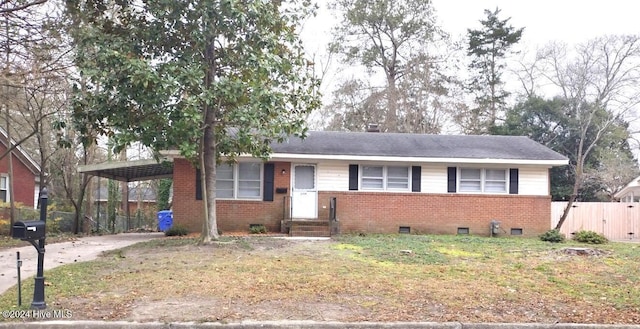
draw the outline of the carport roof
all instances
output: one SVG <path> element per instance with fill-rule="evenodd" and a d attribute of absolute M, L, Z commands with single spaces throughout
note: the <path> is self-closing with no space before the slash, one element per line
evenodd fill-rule
<path fill-rule="evenodd" d="M 114 162 L 110 162 L 99 164 L 78 166 L 78 172 L 96 176 L 103 177 L 126 182 L 147 180 L 165 178 L 170 178 L 173 174 L 173 163 L 171 159 L 161 159 L 159 160 L 151 159 L 145 160 L 126 161 Z"/>

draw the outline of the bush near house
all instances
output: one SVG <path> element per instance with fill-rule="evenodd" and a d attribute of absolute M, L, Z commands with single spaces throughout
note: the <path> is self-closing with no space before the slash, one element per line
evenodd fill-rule
<path fill-rule="evenodd" d="M 267 233 L 267 228 L 263 225 L 254 225 L 250 226 L 250 233 L 253 234 L 263 234 Z"/>
<path fill-rule="evenodd" d="M 0 218 L 0 235 L 9 235 L 10 231 L 10 220 L 8 219 Z"/>
<path fill-rule="evenodd" d="M 560 231 L 556 229 L 552 229 L 539 236 L 540 240 L 555 243 L 560 243 L 565 241 L 565 237 L 564 234 L 560 233 Z"/>
<path fill-rule="evenodd" d="M 188 235 L 188 231 L 186 227 L 183 226 L 178 224 L 174 224 L 173 226 L 165 231 L 165 236 L 184 236 Z"/>
<path fill-rule="evenodd" d="M 577 232 L 576 232 L 573 238 L 576 241 L 584 243 L 593 244 L 604 244 L 608 242 L 608 239 L 602 235 L 593 231 L 581 230 Z"/>

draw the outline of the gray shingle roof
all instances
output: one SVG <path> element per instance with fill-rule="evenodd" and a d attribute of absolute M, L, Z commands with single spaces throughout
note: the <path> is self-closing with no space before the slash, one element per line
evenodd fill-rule
<path fill-rule="evenodd" d="M 272 145 L 273 153 L 296 154 L 372 156 L 443 158 L 525 160 L 546 160 L 559 161 L 566 160 L 566 157 L 524 136 L 466 135 L 433 135 L 390 133 L 353 132 L 311 131 L 305 140 L 295 137 L 291 137 L 288 142 Z"/>

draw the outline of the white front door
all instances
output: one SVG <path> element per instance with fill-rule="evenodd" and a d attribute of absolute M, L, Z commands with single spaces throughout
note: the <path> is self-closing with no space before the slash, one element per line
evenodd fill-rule
<path fill-rule="evenodd" d="M 291 206 L 292 218 L 297 219 L 317 219 L 317 199 L 316 176 L 316 165 L 308 164 L 293 165 L 292 186 L 292 197 Z"/>

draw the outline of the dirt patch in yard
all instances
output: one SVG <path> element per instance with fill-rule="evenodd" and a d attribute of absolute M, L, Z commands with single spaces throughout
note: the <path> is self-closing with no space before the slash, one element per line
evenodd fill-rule
<path fill-rule="evenodd" d="M 455 237 L 427 238 L 410 236 L 317 241 L 299 241 L 269 238 L 241 237 L 210 245 L 199 245 L 188 239 L 162 239 L 110 253 L 82 268 L 77 264 L 56 269 L 48 276 L 50 308 L 73 310 L 74 319 L 96 319 L 142 321 L 210 321 L 231 322 L 243 320 L 395 321 L 523 322 L 640 323 L 640 307 L 637 265 L 638 257 L 621 249 L 608 251 L 596 257 L 567 255 L 557 247 L 525 240 L 463 240 Z"/>

